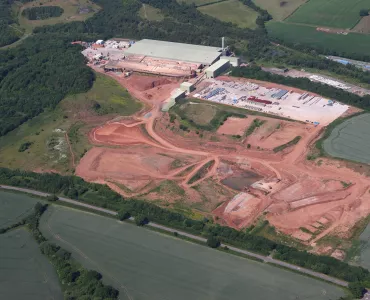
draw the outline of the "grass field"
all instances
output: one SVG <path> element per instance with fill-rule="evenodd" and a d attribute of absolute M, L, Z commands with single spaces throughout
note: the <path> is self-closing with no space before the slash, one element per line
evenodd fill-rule
<path fill-rule="evenodd" d="M 34 28 L 40 26 L 57 24 L 58 23 L 77 21 L 81 21 L 85 20 L 90 17 L 95 13 L 100 10 L 100 7 L 95 4 L 91 1 L 87 0 L 37 0 L 29 2 L 18 7 L 18 20 L 20 27 L 24 29 L 26 33 L 31 33 Z M 40 6 L 40 5 L 51 6 L 58 6 L 64 9 L 64 13 L 60 17 L 56 17 L 43 20 L 29 20 L 25 17 L 21 15 L 23 9 L 31 7 Z"/>
<path fill-rule="evenodd" d="M 139 11 L 139 16 L 144 19 L 146 19 L 150 21 L 160 21 L 164 19 L 164 15 L 162 14 L 160 9 L 158 9 L 144 3 Z"/>
<path fill-rule="evenodd" d="M 349 29 L 355 26 L 359 22 L 360 18 L 359 13 L 361 9 L 370 9 L 370 0 L 329 0 L 325 1 L 319 0 L 311 0 L 301 6 L 288 18 L 284 21 L 295 23 L 298 23 L 314 25 Z"/>
<path fill-rule="evenodd" d="M 231 0 L 209 5 L 203 6 L 198 8 L 198 10 L 205 14 L 209 15 L 222 21 L 226 22 L 230 22 L 239 26 L 243 28 L 256 28 L 256 19 L 259 15 L 253 10 L 239 1 L 237 0 Z"/>
<path fill-rule="evenodd" d="M 40 201 L 39 199 L 30 197 L 23 194 L 19 194 L 2 191 L 0 189 L 0 229 L 14 224 L 21 220 L 29 214 L 31 213 L 35 204 Z"/>
<path fill-rule="evenodd" d="M 178 3 L 185 3 L 190 5 L 191 4 L 195 4 L 196 6 L 201 5 L 202 5 L 215 2 L 219 0 L 177 0 Z M 220 0 L 218 1 L 222 1 L 224 0 Z"/>
<path fill-rule="evenodd" d="M 348 35 L 332 34 L 317 31 L 315 27 L 291 24 L 280 22 L 267 22 L 267 28 L 268 32 L 271 37 L 277 38 L 291 44 L 300 44 L 309 46 L 314 48 L 325 49 L 329 49 L 338 53 L 339 54 L 344 53 L 354 53 L 368 55 L 368 50 L 370 47 L 370 35 L 365 35 L 357 33 L 349 33 Z"/>
<path fill-rule="evenodd" d="M 370 225 L 368 225 L 365 229 L 360 236 L 359 241 L 360 239 L 360 259 L 359 261 L 360 265 L 364 267 L 365 268 L 370 269 Z"/>
<path fill-rule="evenodd" d="M 142 108 L 141 104 L 130 96 L 128 92 L 112 79 L 101 74 L 97 74 L 96 80 L 91 90 L 85 93 L 70 96 L 61 101 L 61 102 L 54 111 L 47 111 L 28 121 L 15 130 L 0 138 L 0 166 L 15 168 L 20 168 L 30 170 L 40 169 L 45 170 L 54 170 L 62 172 L 72 172 L 72 168 L 69 162 L 71 157 L 68 145 L 66 139 L 67 132 L 77 161 L 85 151 L 90 147 L 86 134 L 90 128 L 89 122 L 93 119 L 98 123 L 100 115 L 130 115 Z M 23 152 L 18 152 L 19 146 L 26 142 L 31 142 L 32 144 L 29 149 Z"/>
<path fill-rule="evenodd" d="M 272 16 L 274 20 L 279 21 L 283 20 L 284 19 L 294 12 L 298 7 L 306 2 L 306 0 L 288 0 L 284 1 L 278 0 L 254 0 L 254 3 L 260 7 L 268 11 Z"/>
<path fill-rule="evenodd" d="M 370 163 L 370 114 L 363 114 L 347 120 L 335 127 L 328 138 L 323 143 L 324 150 L 330 155 L 332 156 L 359 162 L 364 163 Z"/>
<path fill-rule="evenodd" d="M 28 231 L 24 227 L 1 235 L 0 236 L 0 299 L 21 299 L 34 300 L 47 299 L 62 300 L 63 296 L 57 275 L 53 267 L 49 262 L 46 257 L 42 255 L 36 242 Z"/>
<path fill-rule="evenodd" d="M 131 298 L 143 300 L 184 299 L 220 299 L 248 299 L 259 300 L 272 299 L 276 300 L 299 299 L 338 299 L 344 292 L 338 287 L 265 264 L 248 260 L 154 232 L 126 223 L 121 223 L 116 220 L 61 207 L 52 207 L 41 219 L 41 229 L 44 234 L 71 252 L 86 268 L 93 268 L 101 272 L 105 280 L 112 285 L 120 288 L 120 299 L 127 299 L 125 289 Z"/>

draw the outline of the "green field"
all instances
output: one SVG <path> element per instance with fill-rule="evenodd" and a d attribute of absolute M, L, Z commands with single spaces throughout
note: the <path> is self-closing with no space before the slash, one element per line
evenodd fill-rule
<path fill-rule="evenodd" d="M 363 163 L 370 163 L 370 114 L 363 114 L 358 116 L 348 119 L 333 129 L 330 135 L 323 143 L 324 150 L 330 155 L 336 157 Z"/>
<path fill-rule="evenodd" d="M 298 23 L 329 27 L 350 29 L 358 23 L 360 19 L 359 13 L 361 9 L 370 9 L 370 0 L 328 0 L 324 1 L 320 0 L 311 0 L 299 7 L 291 16 L 286 19 L 287 22 Z"/>
<path fill-rule="evenodd" d="M 160 21 L 164 19 L 164 15 L 162 14 L 160 9 L 158 9 L 144 3 L 139 11 L 139 16 L 144 19 L 146 19 L 150 21 Z"/>
<path fill-rule="evenodd" d="M 243 28 L 256 28 L 256 20 L 258 16 L 257 12 L 237 0 L 231 0 L 209 5 L 203 6 L 198 8 L 198 10 L 205 14 L 209 15 L 222 21 L 226 22 L 230 22 L 239 26 Z"/>
<path fill-rule="evenodd" d="M 142 104 L 132 98 L 129 93 L 114 80 L 104 75 L 98 74 L 93 86 L 88 92 L 69 96 L 61 101 L 55 110 L 45 112 L 23 124 L 18 128 L 4 136 L 0 137 L 0 166 L 12 168 L 18 168 L 30 170 L 54 170 L 68 173 L 72 172 L 72 167 L 70 163 L 71 154 L 65 136 L 67 132 L 69 137 L 75 157 L 76 162 L 90 146 L 87 136 L 87 133 L 91 126 L 100 125 L 98 116 L 105 115 L 130 115 L 136 112 L 142 108 Z M 19 146 L 26 142 L 31 142 L 32 144 L 29 149 L 23 152 L 18 152 Z M 94 117 L 96 123 L 85 122 L 85 119 Z"/>
<path fill-rule="evenodd" d="M 150 300 L 174 299 L 179 300 L 186 299 L 199 300 L 212 299 L 248 299 L 259 300 L 272 299 L 276 300 L 299 299 L 338 299 L 344 292 L 338 287 L 265 264 L 245 259 L 171 237 L 115 220 L 83 212 L 61 207 L 51 207 L 41 219 L 41 229 L 44 235 L 73 253 L 74 257 L 86 267 L 95 269 L 101 272 L 106 282 L 120 288 L 120 299 L 128 299 L 125 295 L 126 290 L 131 299 Z"/>
<path fill-rule="evenodd" d="M 316 28 L 308 26 L 291 24 L 280 22 L 272 22 L 267 23 L 267 29 L 270 36 L 281 40 L 292 45 L 297 44 L 306 45 L 313 48 L 317 48 L 322 50 L 326 49 L 330 49 L 331 51 L 335 51 L 339 54 L 344 53 L 350 54 L 354 53 L 364 55 L 368 55 L 370 46 L 370 35 L 366 35 L 355 33 L 349 33 L 348 35 L 332 34 L 317 31 Z"/>
<path fill-rule="evenodd" d="M 365 229 L 360 236 L 359 241 L 360 239 L 360 260 L 359 262 L 362 267 L 369 269 L 370 267 L 370 225 L 368 225 Z"/>
<path fill-rule="evenodd" d="M 18 20 L 20 27 L 25 30 L 26 33 L 31 33 L 34 28 L 37 27 L 47 25 L 53 25 L 59 23 L 69 22 L 76 21 L 83 21 L 92 16 L 101 8 L 92 1 L 86 0 L 37 0 L 35 1 L 30 1 L 25 4 L 17 6 Z M 59 17 L 55 17 L 43 20 L 29 20 L 25 17 L 22 14 L 23 9 L 33 7 L 39 6 L 41 5 L 54 6 L 58 6 L 64 9 L 64 13 Z M 80 14 L 80 9 L 87 9 L 89 10 Z"/>
<path fill-rule="evenodd" d="M 12 299 L 19 300 L 24 299 L 31 300 L 52 299 L 56 300 L 63 299 L 63 296 L 57 275 L 53 267 L 49 262 L 46 257 L 42 255 L 35 240 L 29 232 L 22 227 L 21 229 L 13 230 L 4 234 L 0 235 L 0 299 Z"/>
<path fill-rule="evenodd" d="M 196 6 L 201 5 L 202 5 L 215 2 L 218 1 L 224 1 L 222 0 L 177 0 L 178 3 L 185 3 L 190 5 L 191 4 L 195 4 Z"/>
<path fill-rule="evenodd" d="M 39 199 L 30 197 L 23 194 L 11 193 L 0 190 L 0 229 L 14 224 L 20 221 L 30 213 L 31 213 L 35 204 L 40 201 Z"/>
<path fill-rule="evenodd" d="M 298 7 L 306 2 L 306 0 L 288 0 L 284 1 L 278 0 L 254 0 L 253 2 L 260 7 L 268 11 L 272 16 L 274 20 L 279 21 L 283 20 L 284 19 L 294 12 Z"/>

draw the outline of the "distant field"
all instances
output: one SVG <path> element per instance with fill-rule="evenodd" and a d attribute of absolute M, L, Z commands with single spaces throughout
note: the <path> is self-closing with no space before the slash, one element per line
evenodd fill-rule
<path fill-rule="evenodd" d="M 205 14 L 209 15 L 222 21 L 234 23 L 240 27 L 247 28 L 256 28 L 256 24 L 255 22 L 258 15 L 255 11 L 250 8 L 237 0 L 231 0 L 209 5 L 203 6 L 198 8 L 198 10 Z"/>
<path fill-rule="evenodd" d="M 179 3 L 194 4 L 198 6 L 199 5 L 201 5 L 211 3 L 219 0 L 178 0 L 176 1 Z M 223 1 L 224 0 L 220 0 L 219 1 Z"/>
<path fill-rule="evenodd" d="M 89 129 L 84 120 L 92 117 L 97 118 L 101 115 L 111 114 L 130 115 L 141 109 L 141 103 L 132 98 L 127 91 L 114 80 L 98 73 L 96 79 L 92 88 L 88 92 L 69 96 L 61 101 L 55 110 L 45 112 L 30 120 L 23 124 L 13 131 L 0 138 L 0 166 L 15 168 L 20 168 L 30 170 L 54 170 L 64 172 L 71 172 L 70 157 L 70 151 L 65 136 L 68 131 L 71 143 L 77 160 L 90 147 L 86 133 Z M 32 144 L 29 149 L 23 152 L 18 151 L 20 145 L 26 142 L 31 142 Z"/>
<path fill-rule="evenodd" d="M 160 9 L 158 9 L 144 3 L 139 11 L 139 14 L 141 18 L 146 19 L 152 21 L 160 21 L 164 19 L 164 17 Z"/>
<path fill-rule="evenodd" d="M 314 27 L 301 25 L 289 24 L 281 22 L 267 22 L 267 29 L 271 37 L 278 38 L 291 44 L 298 44 L 307 45 L 311 47 L 316 47 L 320 49 L 330 49 L 337 52 L 339 54 L 344 54 L 340 56 L 345 56 L 346 53 L 354 53 L 364 55 L 368 55 L 370 46 L 370 35 L 366 35 L 355 33 L 349 33 L 348 35 L 332 34 L 317 31 Z"/>
<path fill-rule="evenodd" d="M 125 289 L 132 299 L 149 300 L 175 299 L 180 300 L 193 300 L 216 299 L 220 300 L 241 299 L 266 300 L 309 299 L 322 300 L 337 299 L 344 294 L 341 289 L 333 285 L 265 264 L 222 253 L 209 248 L 184 241 L 111 219 L 61 207 L 52 207 L 41 219 L 41 230 L 46 236 L 70 251 L 86 268 L 93 268 L 101 272 L 106 282 L 120 288 L 120 299 L 128 299 L 125 295 Z"/>
<path fill-rule="evenodd" d="M 39 250 L 38 245 L 29 232 L 22 227 L 21 229 L 13 230 L 0 236 L 0 299 L 19 299 L 36 300 L 47 299 L 62 300 L 63 296 L 57 275 L 53 267 L 45 256 Z"/>
<path fill-rule="evenodd" d="M 311 0 L 302 6 L 288 18 L 285 20 L 288 22 L 314 25 L 348 29 L 354 27 L 360 19 L 360 15 L 359 14 L 360 10 L 365 8 L 370 9 L 370 0 L 329 0 L 325 1 L 319 0 Z"/>
<path fill-rule="evenodd" d="M 57 23 L 77 21 L 81 21 L 85 20 L 90 17 L 95 13 L 100 10 L 99 6 L 88 0 L 37 0 L 26 3 L 19 8 L 18 19 L 20 26 L 26 30 L 26 33 L 31 33 L 34 28 L 40 26 L 57 24 Z M 64 9 L 64 13 L 60 17 L 56 17 L 43 20 L 29 20 L 25 17 L 22 14 L 23 9 L 37 6 L 41 5 L 54 6 L 58 6 Z"/>
<path fill-rule="evenodd" d="M 25 217 L 32 212 L 34 205 L 40 200 L 23 194 L 18 194 L 14 193 L 6 192 L 0 190 L 0 229 L 11 225 L 16 223 L 21 220 Z"/>
<path fill-rule="evenodd" d="M 284 19 L 294 12 L 298 7 L 306 2 L 306 0 L 284 0 L 286 1 L 278 0 L 254 0 L 254 3 L 260 7 L 268 11 L 272 16 L 274 20 L 279 21 L 283 20 Z"/>
<path fill-rule="evenodd" d="M 328 154 L 332 156 L 364 163 L 370 163 L 370 114 L 362 114 L 364 115 L 357 116 L 347 120 L 335 127 L 328 139 L 323 142 L 323 147 Z"/>

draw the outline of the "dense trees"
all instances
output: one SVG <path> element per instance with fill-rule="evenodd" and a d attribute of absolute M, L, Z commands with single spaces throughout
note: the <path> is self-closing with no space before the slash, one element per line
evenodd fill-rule
<path fill-rule="evenodd" d="M 207 241 L 207 245 L 212 248 L 216 248 L 220 246 L 220 242 L 219 239 L 213 236 L 209 236 L 211 237 L 208 237 Z"/>
<path fill-rule="evenodd" d="M 25 16 L 27 19 L 32 20 L 40 20 L 47 19 L 53 17 L 58 17 L 62 15 L 64 11 L 64 9 L 58 6 L 41 6 L 37 7 L 33 7 L 27 8 L 22 11 L 22 16 Z"/>
<path fill-rule="evenodd" d="M 280 75 L 272 74 L 268 72 L 262 71 L 260 67 L 256 66 L 250 66 L 252 67 L 233 68 L 231 74 L 232 76 L 250 78 L 283 84 L 289 86 L 295 87 L 321 95 L 328 98 L 338 100 L 343 103 L 359 107 L 359 108 L 368 109 L 370 108 L 370 96 L 366 95 L 362 97 L 352 93 L 350 93 L 341 89 L 338 89 L 331 86 L 311 81 L 307 78 L 297 78 L 287 77 Z"/>
<path fill-rule="evenodd" d="M 10 0 L 0 0 L 0 47 L 6 45 L 10 44 L 14 42 L 19 39 L 17 32 L 11 25 L 15 23 L 14 22 L 12 14 L 11 5 L 14 2 Z"/>

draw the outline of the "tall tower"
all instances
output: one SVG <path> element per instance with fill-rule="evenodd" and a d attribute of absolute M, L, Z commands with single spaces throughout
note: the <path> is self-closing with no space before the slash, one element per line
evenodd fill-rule
<path fill-rule="evenodd" d="M 225 49 L 224 41 L 224 37 L 222 37 L 222 51 L 226 50 Z"/>

